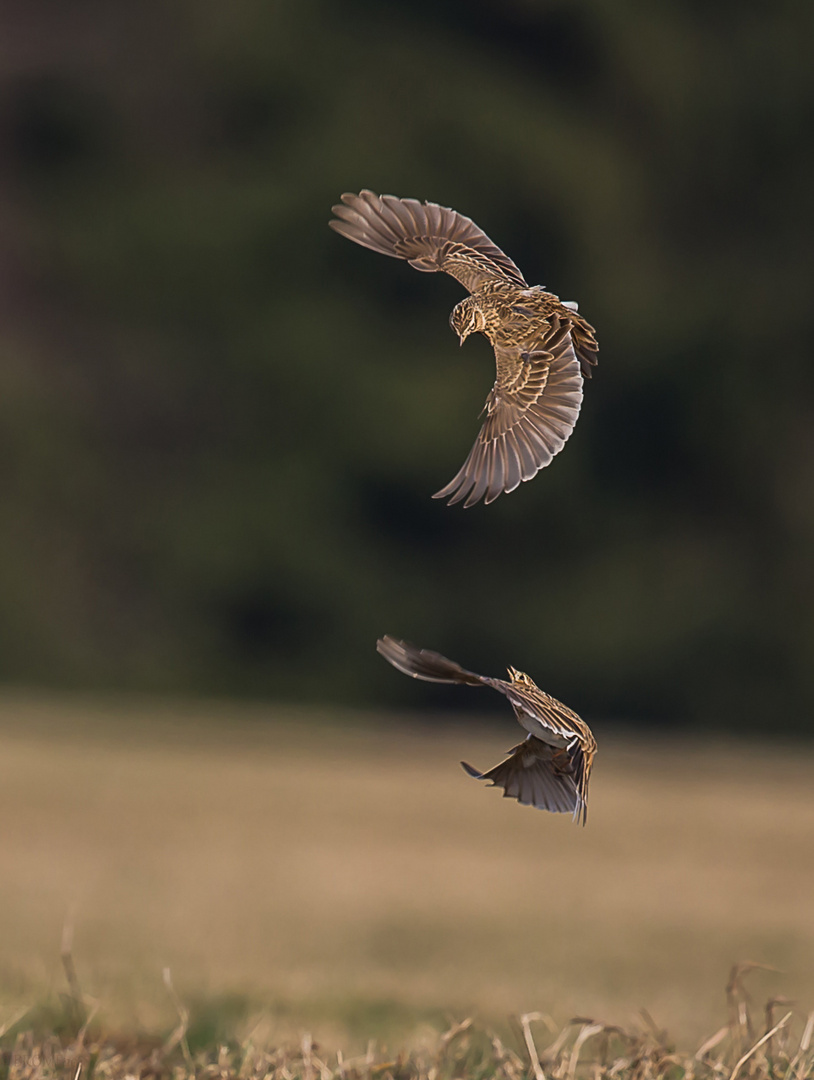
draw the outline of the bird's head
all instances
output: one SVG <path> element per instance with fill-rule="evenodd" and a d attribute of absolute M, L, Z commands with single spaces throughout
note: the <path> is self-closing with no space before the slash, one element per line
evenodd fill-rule
<path fill-rule="evenodd" d="M 510 676 L 511 682 L 514 685 L 521 685 L 529 687 L 536 687 L 536 685 L 530 677 L 525 673 L 510 666 L 507 669 Z"/>
<path fill-rule="evenodd" d="M 454 332 L 458 335 L 461 346 L 466 338 L 474 332 L 481 332 L 485 329 L 486 321 L 484 314 L 477 302 L 472 297 L 468 297 L 456 305 L 450 316 L 450 324 Z"/>

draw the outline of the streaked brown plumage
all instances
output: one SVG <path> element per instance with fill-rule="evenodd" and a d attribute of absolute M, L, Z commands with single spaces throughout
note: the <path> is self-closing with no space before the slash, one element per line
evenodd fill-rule
<path fill-rule="evenodd" d="M 497 378 L 485 404 L 486 419 L 473 447 L 457 476 L 434 496 L 469 507 L 483 498 L 486 504 L 535 476 L 562 448 L 577 421 L 582 399 L 582 384 L 597 361 L 598 346 L 593 328 L 577 312 L 577 304 L 563 301 L 540 286 L 529 287 L 515 264 L 468 218 L 448 208 L 364 190 L 358 194 L 345 193 L 334 211 L 330 226 L 345 237 L 382 254 L 407 260 L 416 269 L 429 272 L 445 271 L 457 279 L 472 294 L 455 306 L 449 320 L 461 343 L 476 331 L 486 335 L 495 350 Z"/>
<path fill-rule="evenodd" d="M 587 819 L 587 800 L 589 780 L 597 746 L 589 727 L 577 714 L 539 688 L 528 675 L 509 666 L 509 681 L 477 675 L 435 652 L 420 649 L 390 636 L 385 636 L 377 642 L 377 651 L 396 668 L 409 676 L 427 681 L 491 687 L 505 696 L 513 707 L 517 721 L 528 733 L 526 739 L 511 750 L 507 759 L 483 774 L 466 763 L 460 762 L 467 773 L 477 779 L 489 780 L 504 791 L 504 797 L 516 798 L 520 803 L 555 812 L 570 813 L 584 825 Z"/>

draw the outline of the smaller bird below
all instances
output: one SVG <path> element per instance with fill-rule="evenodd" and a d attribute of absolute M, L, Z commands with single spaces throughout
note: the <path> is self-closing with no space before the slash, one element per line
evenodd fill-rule
<path fill-rule="evenodd" d="M 589 727 L 577 714 L 539 688 L 528 675 L 509 666 L 509 681 L 479 675 L 467 670 L 436 652 L 418 648 L 387 635 L 377 641 L 377 651 L 396 668 L 409 676 L 426 681 L 491 687 L 505 696 L 513 707 L 517 721 L 528 733 L 524 741 L 511 749 L 507 758 L 483 774 L 465 762 L 460 762 L 467 773 L 477 779 L 487 780 L 504 791 L 504 797 L 515 798 L 520 803 L 556 813 L 570 813 L 584 825 L 587 819 L 587 797 L 589 780 L 597 746 Z"/>

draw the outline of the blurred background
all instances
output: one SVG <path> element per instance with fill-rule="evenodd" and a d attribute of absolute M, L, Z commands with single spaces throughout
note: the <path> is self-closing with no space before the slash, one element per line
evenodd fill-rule
<path fill-rule="evenodd" d="M 651 10 L 630 2 L 373 3 L 366 0 L 132 5 L 104 0 L 60 4 L 11 2 L 2 12 L 2 211 L 0 677 L 9 683 L 261 697 L 306 702 L 447 704 L 450 695 L 397 680 L 372 651 L 377 635 L 393 632 L 495 675 L 512 662 L 588 716 L 808 731 L 814 700 L 814 380 L 810 267 L 814 16 L 807 5 L 662 3 Z M 489 343 L 478 337 L 459 350 L 446 321 L 461 287 L 350 245 L 326 228 L 339 193 L 363 187 L 440 202 L 473 217 L 533 281 L 575 300 L 600 333 L 601 360 L 573 438 L 550 468 L 507 498 L 465 512 L 429 498 L 458 470 L 478 430 L 478 414 L 494 376 Z"/>
<path fill-rule="evenodd" d="M 0 675 L 16 683 L 229 694 L 362 704 L 406 701 L 409 693 L 371 651 L 378 634 L 392 632 L 494 674 L 513 662 L 589 715 L 733 726 L 809 727 L 814 695 L 814 445 L 810 236 L 814 75 L 810 62 L 812 14 L 804 5 L 666 3 L 649 12 L 632 3 L 364 3 L 89 3 L 8 3 L 3 17 L 2 504 L 0 531 Z M 362 187 L 441 202 L 472 216 L 534 281 L 576 300 L 600 333 L 601 362 L 572 441 L 548 471 L 489 508 L 449 509 L 429 496 L 455 473 L 473 441 L 493 372 L 489 343 L 476 338 L 460 351 L 446 321 L 461 287 L 348 245 L 326 228 L 331 202 Z"/>
<path fill-rule="evenodd" d="M 560 1020 L 589 1011 L 622 1022 L 637 1007 L 699 1039 L 719 1027 L 729 964 L 754 959 L 787 971 L 760 989 L 814 1001 L 811 756 L 814 697 L 814 325 L 811 286 L 814 6 L 796 3 L 600 0 L 177 2 L 7 0 L 0 13 L 0 459 L 0 857 L 5 879 L 0 896 L 0 1004 L 29 1003 L 60 983 L 59 939 L 69 922 L 82 985 L 131 1023 L 169 964 L 181 993 L 244 1015 L 258 1001 L 273 1015 L 360 1039 L 475 1008 L 488 1018 L 541 1007 Z M 455 475 L 475 438 L 495 366 L 484 338 L 459 346 L 446 321 L 461 287 L 352 245 L 328 230 L 331 204 L 362 187 L 446 204 L 473 218 L 534 282 L 578 303 L 600 335 L 600 362 L 573 437 L 549 469 L 489 507 L 449 508 L 429 496 Z M 463 775 L 457 759 L 492 766 L 517 735 L 501 701 L 401 678 L 374 653 L 383 632 L 410 639 L 489 675 L 515 664 L 595 725 L 600 744 L 588 829 L 502 801 Z M 461 726 L 472 707 L 494 717 L 494 726 Z M 776 743 L 739 744 L 744 733 Z"/>

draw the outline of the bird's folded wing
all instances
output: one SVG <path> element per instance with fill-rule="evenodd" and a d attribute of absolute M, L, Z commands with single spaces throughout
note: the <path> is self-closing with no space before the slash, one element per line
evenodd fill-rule
<path fill-rule="evenodd" d="M 481 499 L 488 504 L 504 492 L 509 492 L 547 466 L 564 445 L 577 421 L 583 394 L 583 380 L 570 335 L 570 322 L 552 316 L 540 341 L 510 348 L 497 345 L 495 349 L 498 376 L 485 405 L 487 416 L 477 439 L 461 469 L 451 482 L 432 497 L 448 499 L 450 506 L 466 498 L 464 506 L 469 508 Z"/>
<path fill-rule="evenodd" d="M 452 275 L 471 292 L 481 287 L 486 281 L 500 279 L 525 288 L 527 283 L 513 261 L 500 250 L 472 220 L 451 209 L 432 203 L 383 195 L 379 196 L 366 189 L 357 194 L 346 193 L 341 196 L 342 202 L 331 209 L 336 216 L 329 225 L 340 234 L 361 245 L 388 256 L 404 259 L 417 269 L 428 272 L 443 271 Z"/>
<path fill-rule="evenodd" d="M 582 819 L 584 825 L 587 819 L 587 794 L 592 762 L 585 754 L 581 743 L 575 743 L 569 751 L 574 784 L 582 802 Z"/>
<path fill-rule="evenodd" d="M 509 701 L 517 714 L 524 713 L 535 718 L 554 735 L 569 741 L 582 739 L 586 726 L 579 716 L 560 701 L 536 687 L 530 688 L 518 683 L 500 679 L 490 679 L 488 684 L 503 694 Z"/>

